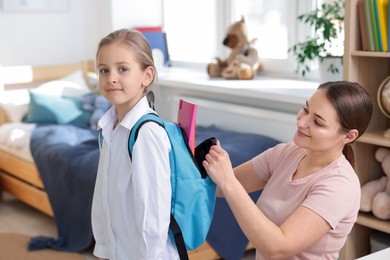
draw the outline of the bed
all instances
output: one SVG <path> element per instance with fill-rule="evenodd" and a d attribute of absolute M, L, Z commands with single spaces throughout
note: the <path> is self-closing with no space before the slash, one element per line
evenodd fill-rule
<path fill-rule="evenodd" d="M 73 64 L 46 66 L 18 66 L 0 67 L 0 189 L 13 195 L 27 204 L 46 214 L 55 218 L 58 228 L 58 233 L 62 240 L 56 245 L 56 241 L 38 237 L 35 244 L 39 248 L 40 238 L 43 243 L 42 249 L 52 242 L 50 247 L 70 251 L 78 251 L 88 248 L 91 237 L 89 214 L 85 215 L 85 222 L 75 223 L 74 219 L 79 217 L 81 211 L 89 212 L 89 206 L 92 196 L 92 191 L 97 164 L 98 151 L 96 131 L 85 125 L 81 127 L 73 121 L 42 122 L 38 120 L 44 113 L 31 105 L 44 94 L 54 89 L 50 102 L 59 101 L 55 105 L 58 111 L 67 111 L 60 105 L 64 96 L 73 98 L 83 97 L 93 91 L 96 85 L 95 78 L 90 76 L 94 69 L 94 61 L 83 61 L 77 64 Z M 244 251 L 252 248 L 240 230 L 231 213 L 224 199 L 217 199 L 215 215 L 207 242 L 199 248 L 189 253 L 191 259 L 237 259 Z M 231 132 L 212 125 L 197 127 L 197 140 L 203 140 L 212 135 L 217 136 L 231 153 L 233 165 L 237 165 L 265 149 L 279 142 L 274 139 L 259 135 Z M 73 237 L 66 232 L 70 228 L 86 231 L 79 235 L 77 230 L 72 233 L 77 239 L 82 240 L 81 244 L 64 246 Z M 87 173 L 76 179 L 61 177 L 60 172 L 63 171 L 64 176 L 72 171 Z M 78 203 L 80 208 L 73 217 L 62 213 L 74 208 Z M 69 196 L 80 192 L 74 192 L 74 188 L 88 194 L 72 200 Z M 74 140 L 71 145 L 62 143 L 66 135 L 71 135 Z M 64 157 L 78 157 L 79 161 L 75 160 L 62 162 Z M 261 194 L 251 194 L 254 201 Z M 60 143 L 61 149 L 55 148 L 54 143 Z M 67 196 L 59 196 L 60 191 Z M 35 111 L 35 115 L 31 116 L 31 111 Z M 41 146 L 46 142 L 50 146 Z M 241 152 L 247 149 L 247 153 Z"/>
<path fill-rule="evenodd" d="M 33 88 L 45 82 L 63 78 L 77 71 L 82 71 L 84 76 L 89 71 L 94 71 L 94 65 L 92 61 L 84 61 L 78 64 L 72 64 L 49 66 L 18 66 L 0 67 L 0 96 L 1 100 L 0 113 L 0 124 L 5 132 L 4 123 L 17 124 L 21 119 L 23 114 L 27 112 L 29 99 L 28 95 L 27 88 Z M 28 145 L 23 150 L 23 157 L 18 156 L 21 149 L 17 149 L 11 153 L 6 141 L 3 140 L 0 152 L 0 175 L 1 187 L 4 191 L 8 192 L 27 204 L 50 216 L 54 216 L 47 194 L 45 193 L 43 184 L 38 171 L 31 156 L 29 156 Z M 25 130 L 31 130 L 35 125 L 28 125 Z"/>

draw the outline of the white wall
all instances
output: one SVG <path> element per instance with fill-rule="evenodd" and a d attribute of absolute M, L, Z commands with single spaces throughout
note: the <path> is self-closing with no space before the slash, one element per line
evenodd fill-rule
<path fill-rule="evenodd" d="M 127 0 L 69 0 L 71 4 L 70 11 L 62 12 L 5 12 L 0 8 L 0 65 L 19 65 L 24 64 L 41 65 L 71 63 L 78 62 L 83 59 L 94 59 L 97 45 L 100 39 L 113 30 L 126 27 L 130 28 L 136 26 L 154 26 L 162 24 L 162 1 L 144 0 L 145 1 Z"/>
<path fill-rule="evenodd" d="M 129 28 L 137 26 L 157 26 L 162 25 L 162 0 L 141 0 L 143 1 L 135 0 L 112 0 L 112 28 L 115 29 L 125 28 Z"/>

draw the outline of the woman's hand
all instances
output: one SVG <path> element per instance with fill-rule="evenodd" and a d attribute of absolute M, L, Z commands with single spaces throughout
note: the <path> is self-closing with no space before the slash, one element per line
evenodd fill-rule
<path fill-rule="evenodd" d="M 233 178 L 235 178 L 234 173 L 230 159 L 228 154 L 220 145 L 219 139 L 217 140 L 217 144 L 211 147 L 203 162 L 203 165 L 208 173 L 211 179 L 222 189 L 224 185 L 225 185 Z"/>

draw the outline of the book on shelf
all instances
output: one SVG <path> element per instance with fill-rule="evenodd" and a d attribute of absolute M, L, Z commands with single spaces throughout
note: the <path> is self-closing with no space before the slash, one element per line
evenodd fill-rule
<path fill-rule="evenodd" d="M 388 29 L 387 34 L 388 51 L 390 51 L 390 45 L 389 47 L 390 43 L 390 20 L 389 16 L 390 12 L 390 5 L 388 2 L 387 5 L 387 31 Z"/>
<path fill-rule="evenodd" d="M 374 37 L 375 51 L 379 51 L 381 50 L 380 41 L 380 37 L 378 29 L 377 11 L 376 4 L 376 0 L 370 0 L 370 11 L 371 15 L 372 27 Z"/>
<path fill-rule="evenodd" d="M 371 16 L 371 12 L 370 1 L 372 0 L 362 0 L 363 2 L 363 8 L 366 27 L 367 36 L 368 40 L 368 50 L 371 51 L 375 51 L 374 33 L 373 28 L 372 20 Z"/>
<path fill-rule="evenodd" d="M 360 29 L 360 33 L 362 46 L 362 50 L 367 51 L 369 50 L 368 33 L 366 27 L 366 21 L 363 6 L 363 0 L 358 0 L 357 6 L 358 10 L 358 17 Z"/>
<path fill-rule="evenodd" d="M 188 101 L 184 99 L 180 99 L 178 113 L 177 122 L 179 125 L 184 131 L 186 135 L 188 142 L 190 148 L 193 154 L 195 153 L 196 139 L 196 126 L 197 104 Z"/>
<path fill-rule="evenodd" d="M 388 0 L 376 0 L 377 13 L 378 27 L 378 32 L 380 36 L 381 44 L 381 51 L 387 52 L 388 50 L 388 3 L 389 5 Z"/>

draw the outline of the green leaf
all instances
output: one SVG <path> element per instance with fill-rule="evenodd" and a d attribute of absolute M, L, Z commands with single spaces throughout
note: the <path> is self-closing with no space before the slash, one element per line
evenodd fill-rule
<path fill-rule="evenodd" d="M 297 20 L 308 25 L 314 30 L 316 34 L 314 37 L 302 42 L 297 43 L 288 48 L 288 52 L 293 54 L 296 58 L 297 62 L 297 68 L 296 72 L 304 76 L 310 71 L 310 67 L 307 62 L 313 61 L 318 58 L 321 62 L 324 57 L 331 57 L 332 53 L 328 48 L 333 46 L 332 44 L 337 38 L 344 28 L 344 23 L 345 5 L 344 1 L 335 1 L 331 3 L 323 3 L 321 7 L 304 14 L 298 15 Z M 337 73 L 338 69 L 332 63 L 331 66 L 330 71 Z"/>

